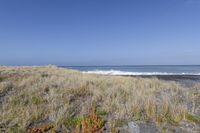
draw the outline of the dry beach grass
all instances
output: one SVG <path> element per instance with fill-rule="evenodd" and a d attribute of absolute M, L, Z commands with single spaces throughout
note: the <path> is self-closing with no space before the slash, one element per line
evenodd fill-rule
<path fill-rule="evenodd" d="M 190 88 L 183 87 L 175 82 L 167 81 L 162 81 L 155 78 L 140 78 L 116 76 L 110 76 L 83 74 L 77 71 L 60 68 L 53 66 L 12 67 L 4 66 L 0 66 L 0 131 L 11 132 L 27 132 L 27 129 L 31 127 L 37 127 L 41 125 L 49 125 L 55 130 L 64 127 L 75 131 L 78 124 L 86 120 L 90 112 L 91 108 L 95 108 L 95 114 L 90 121 L 94 120 L 102 124 L 101 128 L 105 127 L 109 128 L 110 132 L 115 132 L 130 121 L 133 121 L 139 124 L 143 124 L 152 123 L 158 130 L 158 132 L 194 132 L 198 133 L 200 130 L 199 126 L 200 122 L 200 83 Z"/>

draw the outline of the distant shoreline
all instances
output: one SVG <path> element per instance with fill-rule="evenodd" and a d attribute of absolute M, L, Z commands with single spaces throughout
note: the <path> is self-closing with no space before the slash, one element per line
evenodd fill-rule
<path fill-rule="evenodd" d="M 64 68 L 77 70 L 82 72 L 83 73 L 93 74 L 112 75 L 131 76 L 141 76 L 145 75 L 149 76 L 153 75 L 157 76 L 158 75 L 169 75 L 169 76 L 173 75 L 173 77 L 182 76 L 182 75 L 187 76 L 196 76 L 196 75 L 200 76 L 200 66 L 173 66 L 169 65 L 163 66 L 150 66 L 144 65 L 146 66 L 82 66 L 66 67 L 62 67 Z"/>
<path fill-rule="evenodd" d="M 132 75 L 130 76 L 132 77 L 138 77 L 147 78 L 151 78 L 155 77 L 162 80 L 171 80 L 175 81 L 178 80 L 191 80 L 200 81 L 200 75 Z M 125 75 L 125 76 L 129 76 L 131 75 Z"/>
<path fill-rule="evenodd" d="M 158 78 L 159 80 L 170 81 L 174 81 L 181 84 L 182 85 L 186 86 L 187 87 L 193 87 L 196 83 L 200 82 L 200 75 L 133 75 L 128 77 L 134 77 L 149 78 Z"/>

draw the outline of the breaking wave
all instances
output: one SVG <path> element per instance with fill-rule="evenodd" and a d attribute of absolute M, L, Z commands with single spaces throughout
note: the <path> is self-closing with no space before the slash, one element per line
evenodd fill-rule
<path fill-rule="evenodd" d="M 129 72 L 125 71 L 113 70 L 93 70 L 91 71 L 84 71 L 81 73 L 93 74 L 108 75 L 124 75 L 128 76 L 135 75 L 200 75 L 200 73 L 176 73 L 160 72 Z"/>

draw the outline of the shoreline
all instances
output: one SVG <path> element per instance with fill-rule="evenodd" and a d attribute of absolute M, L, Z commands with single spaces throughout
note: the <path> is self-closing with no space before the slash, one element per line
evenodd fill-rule
<path fill-rule="evenodd" d="M 186 87 L 192 87 L 198 83 L 199 81 L 200 83 L 200 75 L 133 75 L 129 76 L 131 75 L 126 75 L 126 76 L 130 77 L 134 77 L 149 78 L 156 78 L 160 80 L 169 81 L 174 81 Z"/>
<path fill-rule="evenodd" d="M 200 81 L 200 75 L 124 75 L 126 76 L 135 77 L 150 78 L 155 78 L 155 77 L 162 80 L 170 80 L 174 81 L 181 80 L 189 80 Z"/>

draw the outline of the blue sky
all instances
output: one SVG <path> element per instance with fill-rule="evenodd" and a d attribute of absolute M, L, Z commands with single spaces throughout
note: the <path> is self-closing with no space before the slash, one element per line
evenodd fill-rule
<path fill-rule="evenodd" d="M 65 65 L 155 65 L 200 64 L 200 1 L 196 0 L 0 0 L 0 65 L 44 65 L 48 64 Z"/>

